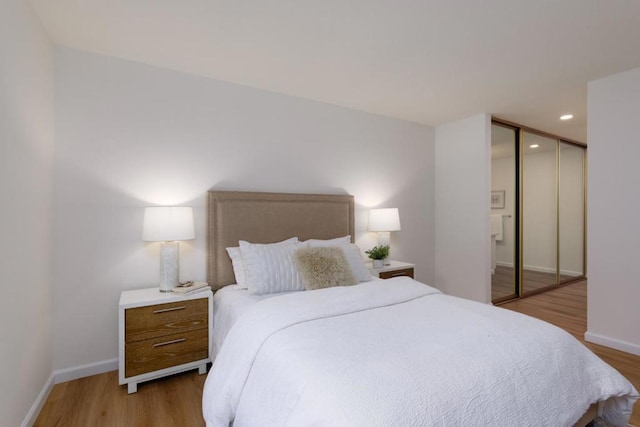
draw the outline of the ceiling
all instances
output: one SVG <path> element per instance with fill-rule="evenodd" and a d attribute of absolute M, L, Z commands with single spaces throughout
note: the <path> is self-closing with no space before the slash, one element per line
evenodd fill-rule
<path fill-rule="evenodd" d="M 48 32 L 56 44 L 133 60 L 143 63 L 434 126 L 482 112 L 586 143 L 587 82 L 640 66 L 640 0 L 325 0 L 321 1 L 265 0 L 30 0 Z M 561 123 L 559 115 L 573 112 L 575 119 Z"/>

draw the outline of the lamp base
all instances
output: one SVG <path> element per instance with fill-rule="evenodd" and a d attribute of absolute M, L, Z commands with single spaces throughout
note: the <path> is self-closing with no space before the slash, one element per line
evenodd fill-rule
<path fill-rule="evenodd" d="M 378 246 L 390 246 L 390 232 L 378 232 Z M 390 259 L 389 257 L 388 257 L 384 259 L 384 265 L 388 266 L 389 265 L 391 264 Z"/>
<path fill-rule="evenodd" d="M 389 246 L 390 244 L 390 232 L 378 232 L 378 246 Z"/>
<path fill-rule="evenodd" d="M 173 288 L 178 285 L 179 269 L 179 242 L 175 241 L 170 242 L 162 242 L 160 252 L 160 292 L 171 292 Z"/>

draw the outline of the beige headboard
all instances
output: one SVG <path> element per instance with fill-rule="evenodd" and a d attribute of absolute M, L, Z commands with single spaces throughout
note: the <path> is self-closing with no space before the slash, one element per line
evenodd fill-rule
<path fill-rule="evenodd" d="M 226 252 L 226 247 L 238 246 L 238 241 L 243 240 L 256 243 L 272 243 L 296 236 L 301 240 L 314 239 L 327 239 L 349 235 L 354 239 L 354 200 L 352 195 L 335 195 L 218 191 L 208 191 L 207 203 L 208 239 L 207 280 L 214 290 L 235 282 L 231 261 Z"/>

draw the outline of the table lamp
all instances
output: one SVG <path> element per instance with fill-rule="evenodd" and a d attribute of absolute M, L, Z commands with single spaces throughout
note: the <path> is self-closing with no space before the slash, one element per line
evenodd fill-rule
<path fill-rule="evenodd" d="M 390 246 L 390 232 L 400 230 L 399 212 L 397 208 L 382 208 L 380 209 L 371 209 L 369 212 L 369 221 L 368 230 L 378 232 L 378 246 Z M 390 265 L 390 260 L 389 257 L 385 259 L 385 265 Z"/>
<path fill-rule="evenodd" d="M 146 207 L 144 212 L 143 231 L 142 241 L 157 242 L 162 242 L 160 253 L 160 292 L 169 292 L 178 285 L 179 273 L 179 240 L 190 240 L 195 238 L 193 213 L 192 207 Z"/>

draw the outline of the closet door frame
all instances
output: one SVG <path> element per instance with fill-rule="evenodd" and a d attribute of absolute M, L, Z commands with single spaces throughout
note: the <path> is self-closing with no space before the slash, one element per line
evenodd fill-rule
<path fill-rule="evenodd" d="M 513 257 L 513 274 L 512 278 L 513 290 L 512 294 L 491 299 L 493 304 L 499 304 L 519 298 L 521 294 L 521 290 L 520 279 L 521 275 L 520 266 L 520 253 L 521 249 L 520 238 L 521 234 L 520 229 L 520 210 L 521 178 L 520 170 L 521 166 L 520 159 L 520 149 L 521 132 L 519 128 L 510 124 L 499 121 L 492 118 L 492 125 L 499 126 L 514 131 L 514 154 L 515 159 L 514 172 L 514 199 L 512 217 L 514 222 L 513 231 L 514 238 Z"/>

